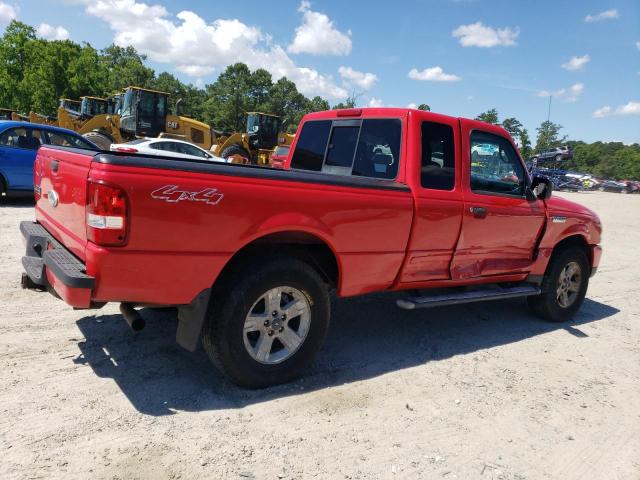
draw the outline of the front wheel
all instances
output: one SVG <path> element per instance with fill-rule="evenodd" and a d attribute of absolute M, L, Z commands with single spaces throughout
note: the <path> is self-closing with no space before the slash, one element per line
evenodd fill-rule
<path fill-rule="evenodd" d="M 545 319 L 555 322 L 563 322 L 571 319 L 580 308 L 584 300 L 589 282 L 590 270 L 587 257 L 583 251 L 577 248 L 570 248 L 559 251 L 552 256 L 549 267 L 542 284 L 542 294 L 535 296 L 527 297 L 528 303 L 533 312 Z"/>
<path fill-rule="evenodd" d="M 330 305 L 327 285 L 316 271 L 306 263 L 294 258 L 281 256 L 268 260 L 248 265 L 235 275 L 233 280 L 227 280 L 226 287 L 218 288 L 212 299 L 212 307 L 203 329 L 203 347 L 213 363 L 236 384 L 250 388 L 261 388 L 287 382 L 300 376 L 322 346 L 329 325 Z"/>

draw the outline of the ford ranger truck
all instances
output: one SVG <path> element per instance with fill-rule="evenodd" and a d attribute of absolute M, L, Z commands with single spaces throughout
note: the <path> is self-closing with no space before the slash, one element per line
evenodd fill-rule
<path fill-rule="evenodd" d="M 76 309 L 90 309 L 118 301 L 125 318 L 134 329 L 144 326 L 138 307 L 177 306 L 178 315 L 177 342 L 193 352 L 201 341 L 211 361 L 236 384 L 256 388 L 282 383 L 301 375 L 323 343 L 329 324 L 331 290 L 340 298 L 376 292 L 407 292 L 396 301 L 400 309 L 414 309 L 525 296 L 533 312 L 553 322 L 567 321 L 579 310 L 601 256 L 601 222 L 594 212 L 568 200 L 551 196 L 551 183 L 542 177 L 530 177 L 509 134 L 499 126 L 412 109 L 370 108 L 311 113 L 303 118 L 283 170 L 114 152 L 103 152 L 43 146 L 35 164 L 35 221 L 20 224 L 25 244 L 23 286 L 47 289 Z"/>

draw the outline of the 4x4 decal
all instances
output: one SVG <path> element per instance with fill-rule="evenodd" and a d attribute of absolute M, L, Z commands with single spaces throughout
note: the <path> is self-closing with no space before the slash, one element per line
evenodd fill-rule
<path fill-rule="evenodd" d="M 207 188 L 197 191 L 189 191 L 180 189 L 177 185 L 167 185 L 162 187 L 161 187 L 151 193 L 152 198 L 165 201 L 169 203 L 176 203 L 184 200 L 196 202 L 204 202 L 211 205 L 216 205 L 223 199 L 224 195 L 215 188 Z"/>

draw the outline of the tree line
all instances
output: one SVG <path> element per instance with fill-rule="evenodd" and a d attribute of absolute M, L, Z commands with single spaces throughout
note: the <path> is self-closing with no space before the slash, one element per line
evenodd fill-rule
<path fill-rule="evenodd" d="M 270 73 L 263 69 L 252 71 L 243 62 L 228 66 L 214 82 L 201 88 L 181 81 L 172 74 L 164 72 L 158 74 L 146 64 L 146 56 L 138 53 L 134 48 L 111 45 L 101 51 L 86 43 L 79 44 L 70 40 L 50 41 L 38 37 L 33 27 L 14 20 L 8 26 L 0 39 L 0 107 L 13 109 L 25 113 L 31 110 L 46 115 L 55 116 L 59 98 L 77 99 L 84 95 L 91 95 L 107 97 L 129 86 L 138 86 L 168 92 L 173 100 L 182 99 L 181 114 L 206 122 L 219 131 L 244 131 L 247 111 L 261 111 L 282 116 L 287 131 L 294 133 L 302 116 L 307 113 L 331 108 L 328 101 L 320 97 L 308 98 L 298 91 L 296 85 L 285 77 L 274 82 Z M 574 148 L 574 158 L 565 163 L 566 167 L 601 176 L 620 179 L 625 178 L 640 179 L 640 144 L 626 145 L 619 142 L 597 142 L 589 144 L 579 141 L 571 141 L 561 134 L 562 126 L 549 121 L 542 122 L 536 130 L 537 136 L 534 147 L 528 131 L 516 117 L 508 117 L 499 122 L 498 110 L 492 109 L 477 116 L 477 120 L 502 125 L 516 141 L 524 158 L 556 146 L 567 144 Z M 358 95 L 354 92 L 349 98 L 332 108 L 351 108 L 357 105 Z M 430 111 L 429 105 L 423 103 L 416 108 Z"/>

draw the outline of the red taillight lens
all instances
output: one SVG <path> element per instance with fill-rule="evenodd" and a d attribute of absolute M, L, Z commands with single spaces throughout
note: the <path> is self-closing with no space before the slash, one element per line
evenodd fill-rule
<path fill-rule="evenodd" d="M 41 182 L 43 171 L 42 173 L 43 167 L 43 161 L 39 154 L 35 159 L 34 166 L 34 176 L 33 180 L 34 184 L 34 194 L 35 202 L 37 203 L 41 197 Z"/>
<path fill-rule="evenodd" d="M 101 246 L 114 246 L 125 245 L 127 238 L 127 220 L 128 202 L 126 194 L 121 188 L 88 180 L 86 213 L 87 233 L 87 239 Z"/>
<path fill-rule="evenodd" d="M 131 153 L 137 153 L 138 151 L 138 149 L 131 147 L 118 147 L 117 146 L 116 151 L 120 152 Z"/>

